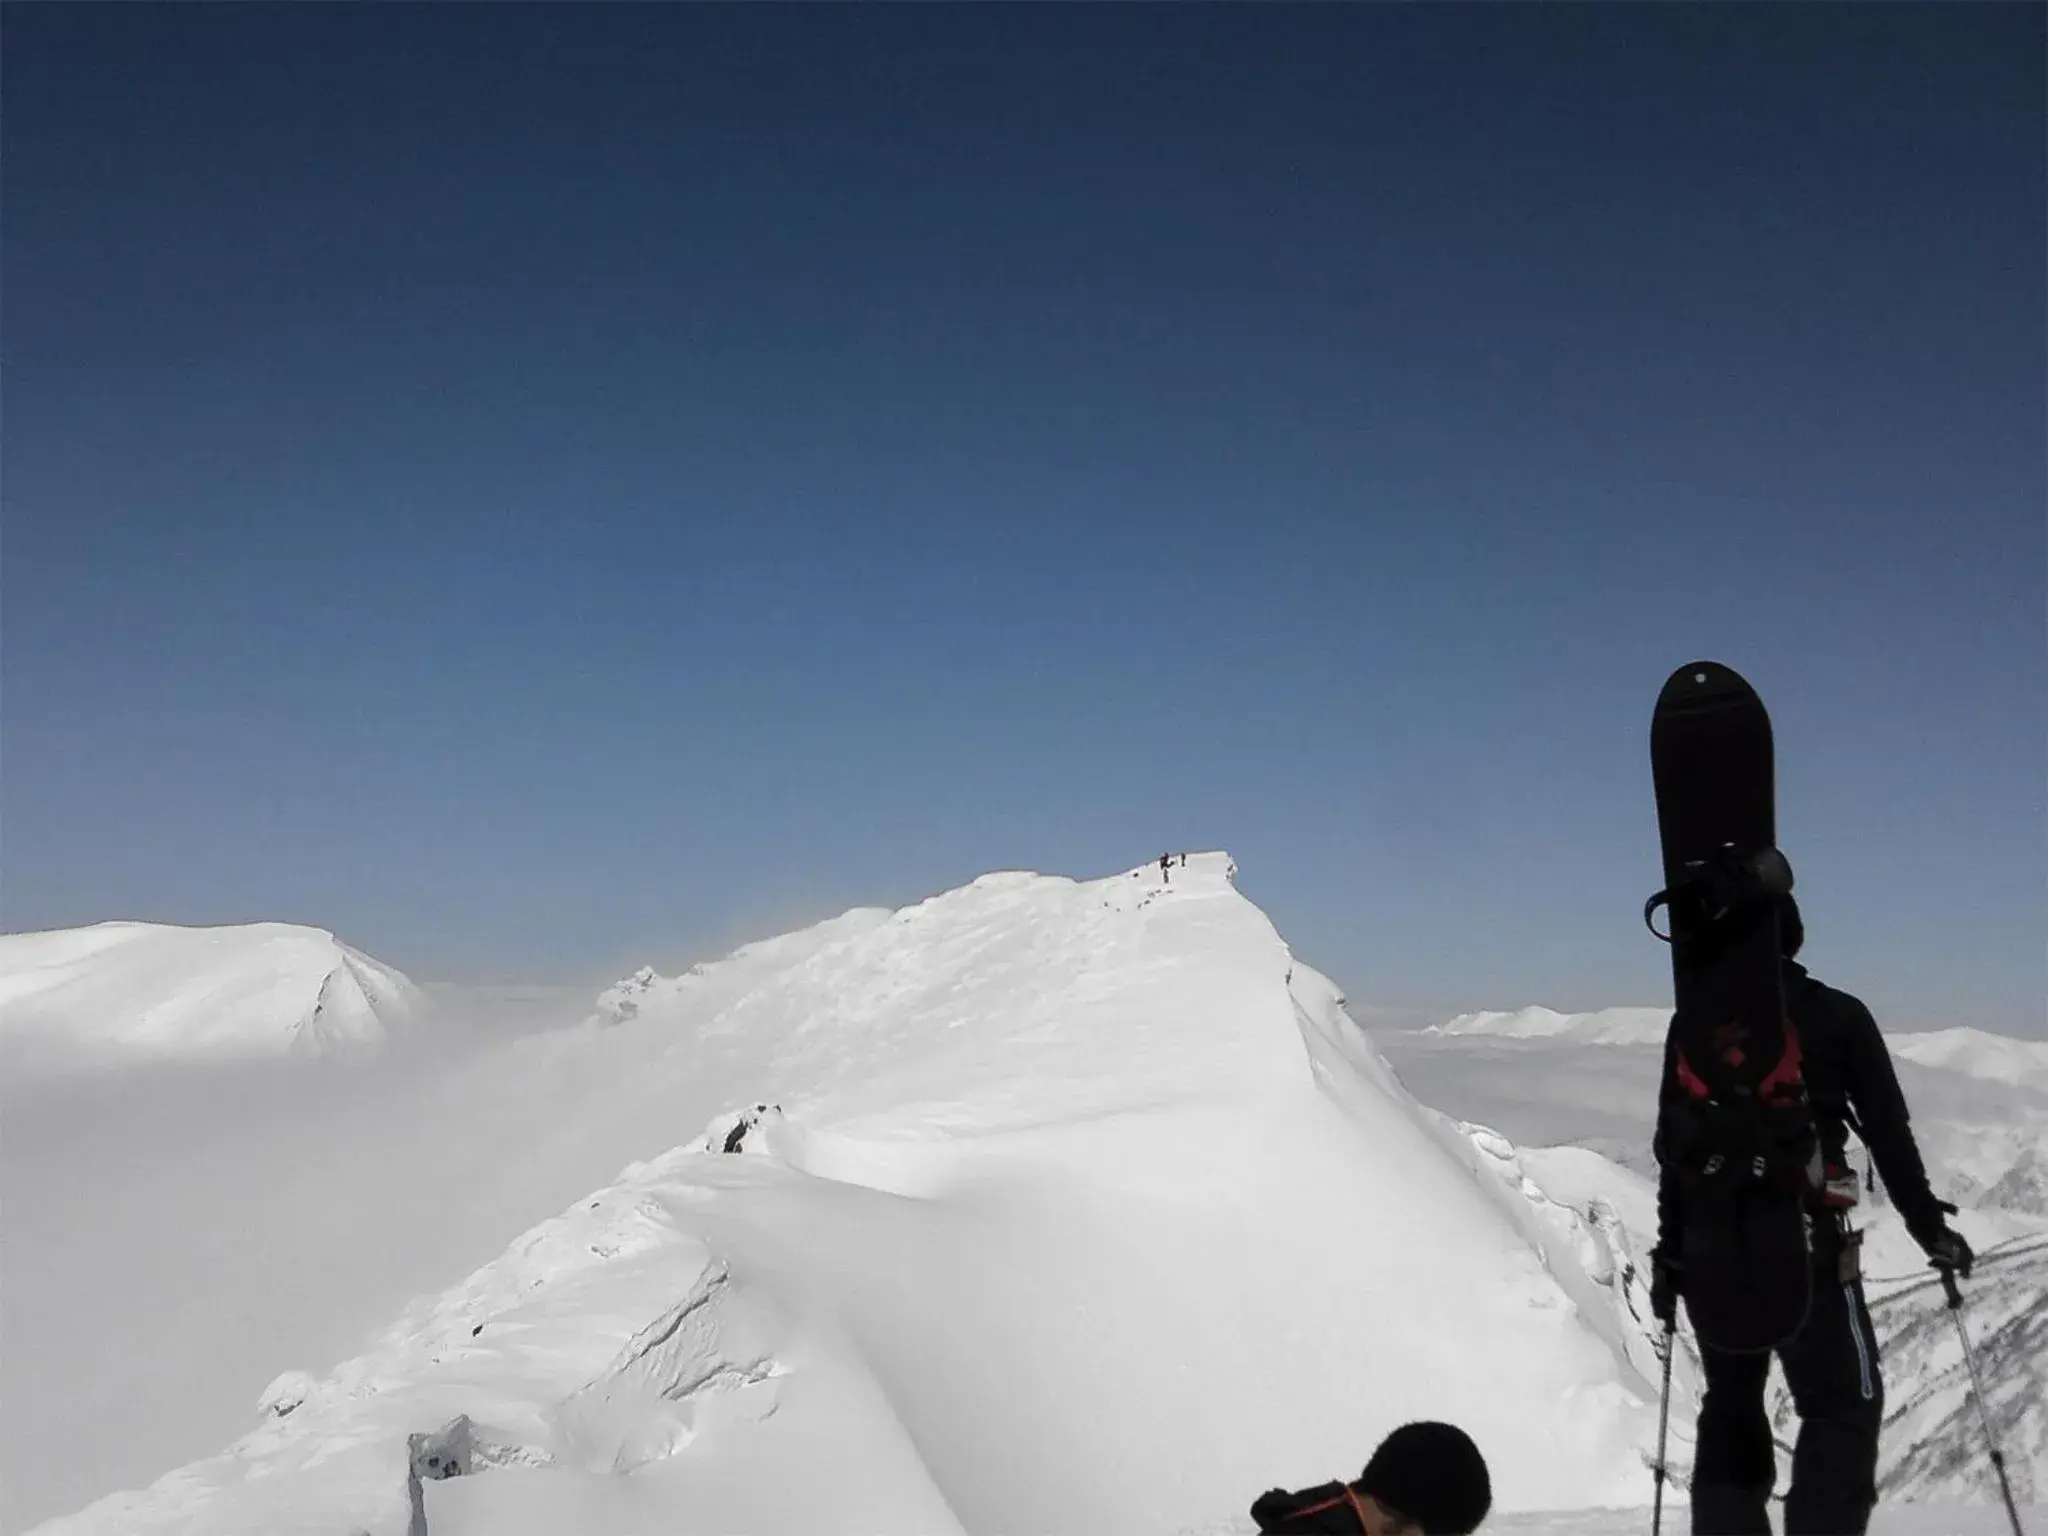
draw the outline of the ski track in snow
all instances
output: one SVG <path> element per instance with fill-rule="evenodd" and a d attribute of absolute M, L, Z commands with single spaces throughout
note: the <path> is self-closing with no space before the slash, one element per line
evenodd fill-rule
<path fill-rule="evenodd" d="M 1351 1474 L 1382 1433 L 1408 1417 L 1449 1417 L 1471 1428 L 1492 1462 L 1499 1510 L 1488 1531 L 1643 1530 L 1658 1367 L 1642 1270 L 1655 1204 L 1642 1177 L 1583 1147 L 1533 1147 L 1417 1102 L 1326 980 L 1294 958 L 1215 853 L 1094 882 L 1002 873 L 896 912 L 865 908 L 668 979 L 643 970 L 603 994 L 584 1025 L 502 1044 L 406 1102 L 411 1138 L 367 1156 L 362 1188 L 424 1161 L 400 1197 L 446 1206 L 442 1253 L 473 1244 L 549 1191 L 587 1190 L 448 1286 L 419 1296 L 352 1358 L 325 1372 L 286 1371 L 259 1393 L 258 1422 L 225 1450 L 37 1529 L 52 1536 L 108 1532 L 525 1536 L 530 1533 L 1250 1531 L 1242 1512 L 1259 1491 Z M 1875 1304 L 1903 1356 L 1924 1361 L 1927 1391 L 1895 1398 L 1888 1490 L 1977 1498 L 1953 1375 L 1917 1294 L 1902 1282 Z M 2019 1262 L 1983 1291 L 1981 1350 L 2038 1351 L 2043 1274 Z M 2030 1469 L 2041 1460 L 2038 1378 L 2010 1372 L 1992 1395 Z M 1983 1510 L 1887 1509 L 1874 1532 L 1991 1531 Z M 1698 1371 L 1680 1355 L 1672 1456 L 1682 1475 Z M 1629 1053 L 1630 1020 L 1599 1047 L 1545 1024 L 1546 1051 Z M 1500 1051 L 1482 1029 L 1436 1036 L 1428 1051 Z M 1909 1276 L 1910 1257 L 1874 1235 L 1872 1251 Z"/>

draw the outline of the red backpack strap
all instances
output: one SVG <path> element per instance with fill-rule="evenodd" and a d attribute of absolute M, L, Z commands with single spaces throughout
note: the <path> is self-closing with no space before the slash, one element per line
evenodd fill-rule
<path fill-rule="evenodd" d="M 1682 1051 L 1675 1052 L 1676 1074 L 1680 1085 L 1690 1098 L 1702 1101 L 1711 1097 L 1710 1091 L 1705 1083 L 1692 1068 Z"/>
<path fill-rule="evenodd" d="M 1802 1051 L 1796 1031 L 1788 1017 L 1783 1024 L 1784 1048 L 1777 1063 L 1758 1085 L 1756 1097 L 1769 1103 L 1792 1087 L 1803 1086 Z"/>
<path fill-rule="evenodd" d="M 1329 1511 L 1347 1502 L 1349 1491 L 1347 1484 L 1346 1494 L 1331 1498 L 1314 1504 L 1302 1506 L 1291 1512 L 1286 1518 L 1291 1521 L 1303 1517 Z"/>

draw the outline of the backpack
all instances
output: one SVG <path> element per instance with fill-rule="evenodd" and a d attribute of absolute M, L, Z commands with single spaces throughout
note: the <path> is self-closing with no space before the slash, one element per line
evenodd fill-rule
<path fill-rule="evenodd" d="M 1682 1294 L 1700 1342 L 1730 1353 L 1769 1351 L 1799 1330 L 1809 1306 L 1815 1210 L 1837 1203 L 1838 1190 L 1831 1184 L 1803 1072 L 1800 1038 L 1789 1016 L 1762 1028 L 1703 1008 L 1678 1011 L 1672 1022 L 1673 1068 L 1679 1093 L 1669 1109 L 1664 1160 L 1672 1166 L 1682 1191 Z"/>

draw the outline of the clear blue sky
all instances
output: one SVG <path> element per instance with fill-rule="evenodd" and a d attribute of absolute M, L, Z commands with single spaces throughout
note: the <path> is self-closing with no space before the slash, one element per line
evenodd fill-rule
<path fill-rule="evenodd" d="M 1647 715 L 1670 668 L 1709 655 L 1746 671 L 1778 719 L 1782 838 L 1801 875 L 1814 969 L 1867 997 L 1885 1020 L 2048 1030 L 2048 469 L 2044 469 L 2044 12 L 2037 6 L 685 7 L 9 6 L 5 26 L 4 925 L 13 930 L 117 918 L 315 922 L 424 978 L 595 978 L 645 958 L 669 965 L 854 904 L 905 902 L 999 866 L 1103 874 L 1170 848 L 1226 847 L 1294 947 L 1369 1004 L 1422 1008 L 1657 1001 L 1669 981 L 1636 911 L 1657 877 Z"/>

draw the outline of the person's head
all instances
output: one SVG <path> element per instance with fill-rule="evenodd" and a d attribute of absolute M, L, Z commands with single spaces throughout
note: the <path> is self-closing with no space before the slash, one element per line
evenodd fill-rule
<path fill-rule="evenodd" d="M 1483 1458 L 1469 1435 L 1451 1424 L 1419 1420 L 1398 1427 L 1379 1445 L 1354 1486 L 1362 1502 L 1382 1520 L 1379 1531 L 1367 1527 L 1366 1536 L 1468 1536 L 1484 1519 L 1491 1506 L 1490 1478 Z"/>

